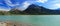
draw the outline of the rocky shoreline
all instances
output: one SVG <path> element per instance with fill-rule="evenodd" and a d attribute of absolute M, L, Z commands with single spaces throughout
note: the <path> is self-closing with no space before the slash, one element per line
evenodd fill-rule
<path fill-rule="evenodd" d="M 31 26 L 29 23 L 29 25 L 25 23 L 21 23 L 15 22 L 0 22 L 0 26 Z"/>

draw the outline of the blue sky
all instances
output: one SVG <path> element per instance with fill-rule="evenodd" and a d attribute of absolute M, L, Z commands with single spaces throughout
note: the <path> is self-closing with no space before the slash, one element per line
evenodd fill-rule
<path fill-rule="evenodd" d="M 26 9 L 29 5 L 34 4 L 36 4 L 40 6 L 43 6 L 49 9 L 55 10 L 59 8 L 60 8 L 60 0 L 0 0 L 0 10 L 6 10 L 7 11 L 17 6 L 18 6 L 18 9 L 22 11 Z"/>

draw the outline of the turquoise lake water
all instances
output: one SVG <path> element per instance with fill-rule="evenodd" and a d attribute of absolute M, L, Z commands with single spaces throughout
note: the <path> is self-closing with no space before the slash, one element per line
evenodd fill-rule
<path fill-rule="evenodd" d="M 0 15 L 0 21 L 12 20 L 15 21 L 28 23 L 32 24 L 32 26 L 60 26 L 60 15 Z"/>

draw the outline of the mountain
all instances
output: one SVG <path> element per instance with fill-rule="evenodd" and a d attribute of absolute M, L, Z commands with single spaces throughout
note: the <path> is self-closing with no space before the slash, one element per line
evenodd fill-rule
<path fill-rule="evenodd" d="M 22 12 L 24 12 L 28 14 L 39 14 L 41 11 L 39 6 L 33 4 L 31 5 L 27 8 L 27 9 Z"/>
<path fill-rule="evenodd" d="M 59 15 L 60 14 L 60 10 L 55 10 L 45 9 L 41 9 L 42 13 L 41 11 L 41 14 L 46 15 Z"/>
<path fill-rule="evenodd" d="M 38 5 L 33 4 L 29 6 L 26 10 L 22 11 L 19 10 L 14 8 L 9 11 L 11 14 L 18 14 L 29 15 L 51 15 L 60 14 L 60 10 L 51 10 L 42 6 L 38 6 Z"/>
<path fill-rule="evenodd" d="M 57 8 L 57 10 L 60 10 L 60 8 Z"/>
<path fill-rule="evenodd" d="M 17 15 L 21 14 L 25 14 L 23 12 L 17 9 L 11 9 L 9 12 L 12 14 L 19 14 Z"/>
<path fill-rule="evenodd" d="M 43 12 L 46 11 L 44 12 L 48 11 L 48 9 L 41 6 L 40 6 L 33 4 L 31 5 L 25 10 L 22 12 L 26 12 L 24 13 L 35 15 L 33 14 L 37 15 L 36 14 L 38 15 L 42 13 L 43 10 Z"/>
<path fill-rule="evenodd" d="M 37 15 L 49 15 L 52 14 L 50 15 L 55 14 L 60 14 L 60 10 L 51 10 L 42 6 L 38 6 L 38 5 L 33 4 L 31 5 L 27 8 L 27 9 L 22 12 L 24 12 L 28 14 Z"/>
<path fill-rule="evenodd" d="M 37 5 L 33 4 L 31 4 L 26 10 L 22 11 L 21 11 L 16 7 L 15 7 L 9 11 L 0 11 L 0 15 L 13 15 L 11 14 L 16 15 L 14 14 L 19 15 L 58 15 L 56 14 L 60 15 L 60 10 L 59 9 L 57 10 L 51 10 L 42 6 Z"/>

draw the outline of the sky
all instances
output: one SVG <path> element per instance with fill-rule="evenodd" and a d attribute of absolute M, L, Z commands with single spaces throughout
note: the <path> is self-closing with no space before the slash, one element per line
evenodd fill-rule
<path fill-rule="evenodd" d="M 49 9 L 55 10 L 59 8 L 60 8 L 60 0 L 0 0 L 0 10 L 6 11 L 10 11 L 9 10 L 14 8 L 17 7 L 18 7 L 18 9 L 22 11 L 26 9 L 29 5 L 33 4 L 37 4 L 37 5 L 45 7 Z"/>

